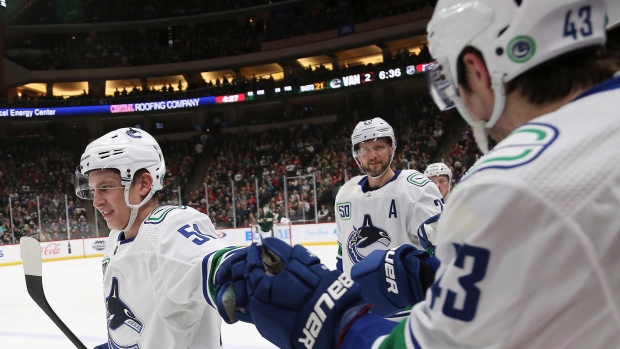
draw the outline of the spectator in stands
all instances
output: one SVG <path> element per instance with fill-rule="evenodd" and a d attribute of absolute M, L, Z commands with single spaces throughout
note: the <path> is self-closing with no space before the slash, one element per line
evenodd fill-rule
<path fill-rule="evenodd" d="M 290 221 L 295 222 L 301 220 L 301 215 L 296 208 L 296 206 L 292 205 L 289 208 L 289 215 L 288 217 Z"/>
<path fill-rule="evenodd" d="M 321 207 L 321 208 L 318 212 L 318 218 L 320 222 L 326 222 L 327 220 L 327 216 L 329 215 L 329 211 L 327 210 L 326 205 L 322 204 Z"/>
<path fill-rule="evenodd" d="M 292 203 L 297 204 L 300 200 L 300 196 L 297 191 L 298 190 L 293 190 L 293 191 L 289 199 Z"/>
<path fill-rule="evenodd" d="M 75 214 L 78 216 L 82 216 L 83 218 L 86 213 L 86 209 L 83 207 L 82 200 L 77 200 L 75 203 Z"/>

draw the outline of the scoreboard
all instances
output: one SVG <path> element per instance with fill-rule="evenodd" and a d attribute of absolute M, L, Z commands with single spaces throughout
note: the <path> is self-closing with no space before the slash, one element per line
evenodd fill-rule
<path fill-rule="evenodd" d="M 288 85 L 276 87 L 272 90 L 259 89 L 235 94 L 215 96 L 136 103 L 65 107 L 35 108 L 16 108 L 0 109 L 0 118 L 9 118 L 22 117 L 27 118 L 78 115 L 110 114 L 143 112 L 201 107 L 216 104 L 237 103 L 262 99 L 269 96 L 274 97 L 299 94 L 304 94 L 319 91 L 345 89 L 358 86 L 371 85 L 384 81 L 392 81 L 401 80 L 424 73 L 433 63 L 414 65 L 405 65 L 384 69 L 369 70 L 359 73 L 344 75 L 330 79 L 299 85 Z M 4 0 L 0 0 L 1 5 Z"/>
<path fill-rule="evenodd" d="M 345 75 L 327 80 L 317 81 L 296 86 L 292 85 L 277 87 L 272 91 L 260 90 L 246 92 L 246 100 L 254 100 L 265 97 L 268 95 L 279 95 L 302 94 L 326 90 L 337 89 L 342 89 L 385 81 L 400 80 L 423 73 L 427 70 L 430 63 L 425 64 L 411 65 L 404 65 L 387 69 L 377 69 L 349 75 Z"/>

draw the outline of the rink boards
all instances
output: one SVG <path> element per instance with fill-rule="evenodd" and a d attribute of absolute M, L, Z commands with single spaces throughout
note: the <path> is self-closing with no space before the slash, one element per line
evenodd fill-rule
<path fill-rule="evenodd" d="M 43 261 L 61 260 L 102 256 L 106 245 L 106 238 L 90 238 L 88 239 L 81 239 L 46 242 L 41 243 Z M 314 245 L 335 245 L 337 237 L 336 223 L 321 223 L 317 224 L 289 225 L 276 226 L 275 236 L 285 241 L 293 244 Z M 246 246 L 260 239 L 257 233 L 248 227 L 233 229 L 216 229 L 219 238 L 231 245 L 240 246 Z M 19 245 L 1 245 L 0 250 L 0 266 L 20 264 L 21 260 Z"/>

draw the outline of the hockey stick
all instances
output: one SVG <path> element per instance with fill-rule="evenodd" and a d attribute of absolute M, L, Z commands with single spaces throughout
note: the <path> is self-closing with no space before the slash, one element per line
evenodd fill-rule
<path fill-rule="evenodd" d="M 37 240 L 29 237 L 22 237 L 20 240 L 20 249 L 22 258 L 25 277 L 28 292 L 31 297 L 37 304 L 75 346 L 80 349 L 88 349 L 71 331 L 56 314 L 49 304 L 44 293 L 42 282 L 42 265 L 41 246 Z"/>

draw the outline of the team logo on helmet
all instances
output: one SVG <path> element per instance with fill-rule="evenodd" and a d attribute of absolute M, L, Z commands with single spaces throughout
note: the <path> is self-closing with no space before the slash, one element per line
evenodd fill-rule
<path fill-rule="evenodd" d="M 132 128 L 129 128 L 126 132 L 126 133 L 129 137 L 136 138 L 142 138 L 141 134 L 139 130 L 136 130 Z"/>
<path fill-rule="evenodd" d="M 517 63 L 522 63 L 526 62 L 531 59 L 534 55 L 536 51 L 536 46 L 535 42 L 531 37 L 527 36 L 517 36 L 508 43 L 507 47 L 508 57 L 513 61 Z"/>
<path fill-rule="evenodd" d="M 391 239 L 386 231 L 373 225 L 371 216 L 365 213 L 362 226 L 359 228 L 354 227 L 352 232 L 349 236 L 347 242 L 347 252 L 351 261 L 354 263 L 360 262 L 366 255 L 359 251 L 376 243 L 380 243 L 386 247 L 390 244 Z"/>

